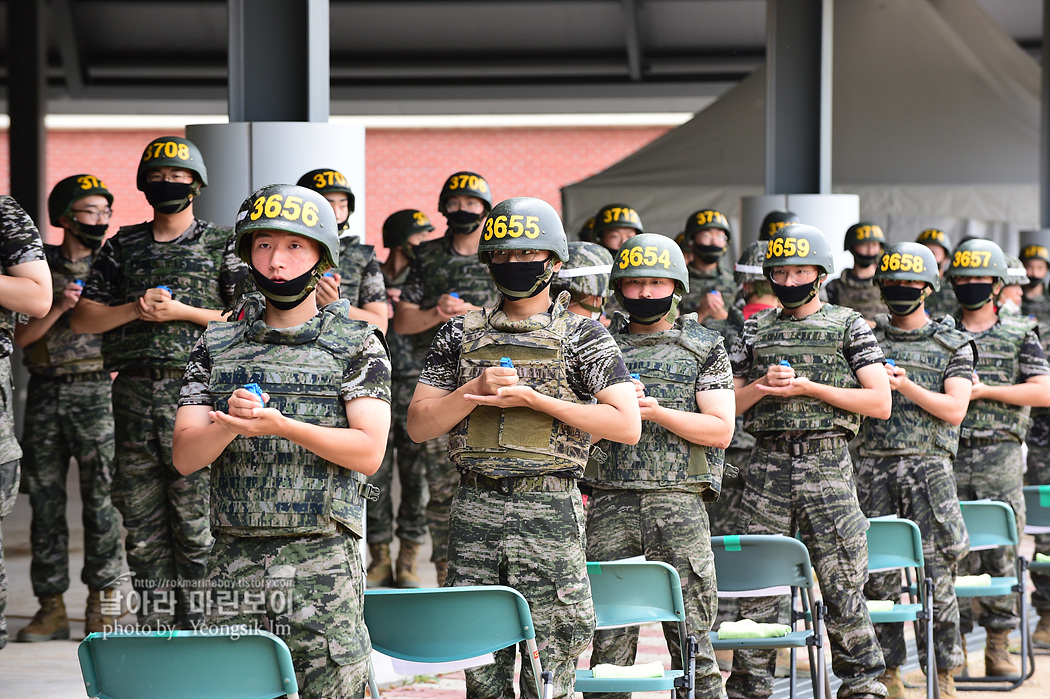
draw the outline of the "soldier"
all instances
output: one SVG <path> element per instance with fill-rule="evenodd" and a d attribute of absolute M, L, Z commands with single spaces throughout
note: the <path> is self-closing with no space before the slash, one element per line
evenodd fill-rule
<path fill-rule="evenodd" d="M 593 488 L 587 516 L 587 559 L 595 562 L 639 556 L 665 562 L 678 570 L 685 604 L 687 632 L 696 639 L 695 694 L 702 697 L 724 697 L 721 678 L 709 636 L 717 606 L 717 590 L 706 503 L 718 499 L 724 456 L 734 429 L 735 409 L 731 368 L 720 334 L 701 325 L 696 314 L 679 315 L 678 305 L 688 292 L 691 274 L 676 242 L 662 235 L 645 234 L 628 239 L 619 252 L 610 277 L 616 297 L 630 317 L 617 313 L 610 328 L 629 370 L 641 377 L 635 382 L 643 428 L 639 444 L 630 446 L 604 441 L 601 447 L 609 458 L 587 474 Z M 638 627 L 595 632 L 591 668 L 598 664 L 633 665 L 638 643 Z M 664 623 L 663 630 L 674 669 L 682 669 L 678 624 Z"/>
<path fill-rule="evenodd" d="M 1024 297 L 1021 304 L 1021 315 L 1034 317 L 1039 326 L 1040 337 L 1045 353 L 1050 342 L 1050 297 L 1045 290 L 1050 264 L 1050 232 L 1045 229 L 1038 231 L 1021 231 L 1021 258 L 1030 281 L 1024 292 Z M 1027 470 L 1025 476 L 1026 485 L 1050 484 L 1050 410 L 1034 407 L 1031 412 L 1031 423 L 1026 440 L 1027 448 Z M 1039 621 L 1031 639 L 1034 646 L 1041 648 L 1050 648 L 1050 573 L 1030 571 L 1033 587 L 1031 599 L 1033 607 L 1038 611 Z M 1050 555 L 1050 534 L 1035 534 L 1035 553 Z"/>
<path fill-rule="evenodd" d="M 861 313 L 870 326 L 874 328 L 874 317 L 885 310 L 878 288 L 873 282 L 877 262 L 885 248 L 886 238 L 880 226 L 869 222 L 859 222 L 849 227 L 846 233 L 844 245 L 854 258 L 854 266 L 844 270 L 838 278 L 829 282 L 826 287 L 827 298 L 830 303 L 851 308 Z"/>
<path fill-rule="evenodd" d="M 123 570 L 120 520 L 110 496 L 114 447 L 110 375 L 103 370 L 100 335 L 75 335 L 69 327 L 70 310 L 76 305 L 94 259 L 103 242 L 112 212 L 113 196 L 101 181 L 88 173 L 67 177 L 54 186 L 47 201 L 50 224 L 64 230 L 61 245 L 44 245 L 53 288 L 56 292 L 48 315 L 16 326 L 14 340 L 24 351 L 23 360 L 30 374 L 25 413 L 23 475 L 32 508 L 31 542 L 33 555 L 30 577 L 40 608 L 29 625 L 20 630 L 17 640 L 28 642 L 70 638 L 69 622 L 62 596 L 69 587 L 69 533 L 66 518 L 66 484 L 70 458 L 77 460 L 84 527 L 84 565 L 81 578 L 89 589 L 85 615 L 85 633 L 101 632 L 113 625 L 113 617 L 102 613 L 102 589 L 114 582 Z"/>
<path fill-rule="evenodd" d="M 551 291 L 555 296 L 566 290 L 570 295 L 570 301 L 567 308 L 570 312 L 599 321 L 606 325 L 608 321 L 604 314 L 606 300 L 610 293 L 608 286 L 613 260 L 607 249 L 595 243 L 580 241 L 568 241 L 569 257 L 551 283 Z"/>
<path fill-rule="evenodd" d="M 1001 289 L 996 296 L 995 302 L 1000 315 L 1007 314 L 1017 316 L 1021 315 L 1021 309 L 1024 297 L 1024 288 L 1029 285 L 1030 280 L 1022 263 L 1018 258 L 1008 254 L 1004 254 L 1007 264 L 1007 276 Z"/>
<path fill-rule="evenodd" d="M 643 232 L 642 222 L 636 210 L 625 204 L 608 204 L 599 209 L 594 218 L 594 222 L 592 227 L 593 241 L 603 246 L 614 256 L 622 245 L 627 239 Z"/>
<path fill-rule="evenodd" d="M 763 269 L 784 309 L 762 311 L 748 319 L 731 352 L 736 388 L 737 414 L 744 413 L 746 428 L 757 440 L 748 470 L 737 533 L 798 535 L 810 552 L 828 610 L 827 629 L 831 640 L 833 673 L 843 681 L 838 697 L 885 697 L 886 689 L 878 680 L 885 666 L 861 592 L 867 576 L 866 520 L 858 505 L 847 442 L 857 433 L 862 416 L 884 419 L 890 416 L 891 398 L 881 350 L 859 312 L 821 302 L 817 294 L 822 280 L 833 271 L 832 256 L 825 236 L 813 226 L 794 224 L 779 229 L 768 242 Z M 771 694 L 775 652 L 737 650 L 727 688 L 729 697 L 765 697 Z M 741 599 L 740 615 L 758 621 L 777 621 L 777 597 Z"/>
<path fill-rule="evenodd" d="M 997 312 L 993 299 L 1008 277 L 1008 265 L 1001 249 L 993 242 L 974 238 L 961 243 L 953 253 L 947 272 L 962 310 L 956 317 L 958 327 L 975 341 L 977 353 L 976 376 L 966 417 L 961 424 L 959 450 L 953 467 L 959 500 L 992 499 L 1008 503 L 1015 512 L 1018 533 L 1023 531 L 1024 519 L 1022 443 L 1028 427 L 1030 406 L 1050 406 L 1050 370 L 1032 320 Z M 1019 671 L 1008 654 L 1008 634 L 1019 622 L 1012 602 L 1002 598 L 978 598 L 979 622 L 986 630 L 985 667 L 987 677 L 1016 676 Z M 1013 575 L 1015 554 L 1011 546 L 969 555 L 960 568 L 962 573 L 988 573 L 994 576 Z M 972 611 L 964 606 L 960 611 L 962 633 L 970 633 L 973 624 Z"/>
<path fill-rule="evenodd" d="M 587 461 L 591 437 L 637 443 L 641 429 L 636 394 L 615 343 L 600 323 L 568 312 L 566 292 L 551 305 L 549 282 L 569 255 L 562 223 L 551 205 L 537 199 L 524 197 L 504 201 L 492 209 L 478 253 L 502 296 L 496 309 L 471 311 L 444 324 L 434 341 L 409 410 L 408 430 L 417 442 L 449 432 L 449 454 L 462 474 L 450 521 L 448 586 L 499 584 L 515 587 L 525 596 L 532 611 L 542 666 L 554 674 L 554 697 L 572 697 L 576 660 L 587 646 L 594 631 L 594 613 L 585 568 L 583 506 L 577 483 Z M 496 652 L 496 664 L 467 672 L 467 697 L 513 697 L 514 647 Z M 536 699 L 531 670 L 526 670 L 519 690 L 521 696 Z"/>
<path fill-rule="evenodd" d="M 773 210 L 765 215 L 759 229 L 759 241 L 769 241 L 775 233 L 785 226 L 791 224 L 800 223 L 800 219 L 797 214 L 789 210 Z"/>
<path fill-rule="evenodd" d="M 423 584 L 416 571 L 416 555 L 426 536 L 427 464 L 440 462 L 445 459 L 444 453 L 437 450 L 438 439 L 416 445 L 408 436 L 406 425 L 408 408 L 418 375 L 419 365 L 413 363 L 410 338 L 391 331 L 386 335 L 392 367 L 392 428 L 383 464 L 368 481 L 380 489 L 379 499 L 367 507 L 367 539 L 371 561 L 367 582 L 369 587 L 390 586 L 396 583 L 399 588 L 418 588 Z M 406 209 L 390 215 L 383 224 L 383 243 L 390 253 L 381 268 L 390 305 L 389 312 L 392 317 L 418 247 L 435 228 L 422 210 Z M 395 572 L 390 556 L 390 544 L 394 535 L 394 515 L 391 490 L 395 462 L 401 487 L 401 499 L 397 514 L 396 534 L 400 543 Z"/>
<path fill-rule="evenodd" d="M 858 495 L 862 510 L 869 517 L 896 515 L 916 522 L 922 533 L 926 572 L 934 581 L 933 603 L 936 664 L 941 698 L 956 697 L 952 670 L 964 664 L 959 627 L 959 608 L 953 587 L 958 565 L 968 550 L 968 539 L 954 485 L 952 461 L 957 450 L 959 427 L 969 402 L 975 356 L 972 343 L 966 335 L 925 316 L 923 300 L 940 286 L 939 271 L 931 250 L 919 243 L 905 242 L 889 246 L 873 276 L 891 315 L 878 314 L 874 332 L 886 356 L 894 361 L 885 365 L 894 399 L 890 420 L 865 419 L 859 435 L 857 473 Z M 880 680 L 888 687 L 890 699 L 909 696 L 899 669 L 907 657 L 902 623 L 876 625 L 887 668 Z M 873 574 L 864 590 L 868 599 L 900 601 L 900 573 L 896 572 Z M 924 625 L 919 634 L 919 659 L 926 668 Z"/>
<path fill-rule="evenodd" d="M 249 629 L 266 628 L 288 642 L 302 698 L 363 697 L 371 648 L 363 617 L 363 569 L 358 551 L 369 487 L 365 478 L 380 466 L 390 424 L 389 363 L 381 335 L 373 325 L 347 318 L 348 301 L 337 301 L 318 311 L 315 286 L 325 271 L 339 264 L 335 216 L 317 193 L 292 185 L 271 185 L 255 191 L 239 208 L 236 228 L 238 256 L 247 264 L 262 294 L 247 297 L 242 318 L 230 323 L 212 323 L 196 344 L 187 368 L 175 424 L 174 460 L 181 473 L 188 474 L 213 464 L 211 519 L 217 539 L 208 564 L 208 582 L 214 588 L 209 623 L 222 626 L 245 624 Z M 258 581 L 270 582 L 284 594 L 264 590 L 259 596 Z M 301 205 L 295 211 L 279 206 L 297 198 Z M 289 483 L 285 488 L 264 487 L 270 481 Z M 238 611 L 225 612 L 224 599 Z"/>
<path fill-rule="evenodd" d="M 949 264 L 953 245 L 951 238 L 945 231 L 937 228 L 927 228 L 920 232 L 916 240 L 931 250 L 937 263 L 942 279 Z M 936 320 L 943 319 L 945 315 L 955 315 L 959 309 L 958 303 L 948 284 L 942 284 L 940 291 L 933 293 L 925 299 L 925 307 L 927 315 Z"/>
<path fill-rule="evenodd" d="M 720 263 L 727 250 L 732 234 L 728 221 L 721 212 L 711 209 L 701 209 L 688 217 L 683 230 L 684 238 L 693 254 L 688 267 L 689 277 L 689 292 L 683 297 L 681 305 L 683 313 L 697 313 L 699 323 L 724 335 L 727 323 L 743 324 L 739 318 L 727 322 L 729 314 L 738 314 L 738 309 L 732 307 L 736 286 L 731 273 Z"/>
<path fill-rule="evenodd" d="M 247 270 L 233 252 L 231 230 L 194 217 L 192 200 L 207 183 L 207 172 L 199 149 L 187 139 L 165 135 L 148 144 L 138 165 L 137 186 L 154 210 L 154 221 L 123 227 L 103 244 L 69 323 L 75 333 L 101 333 L 104 370 L 120 372 L 112 385 L 115 449 L 112 497 L 127 532 L 125 544 L 140 624 L 154 629 L 177 622 L 187 627 L 201 612 L 190 608 L 188 590 L 203 577 L 212 540 L 208 523 L 209 470 L 203 470 L 182 477 L 171 464 L 171 436 L 183 373 L 193 345 L 208 322 L 224 318 L 222 309 L 235 302 L 235 288 Z"/>
<path fill-rule="evenodd" d="M 0 649 L 4 648 L 8 641 L 6 618 L 7 582 L 3 556 L 2 521 L 14 507 L 19 485 L 19 461 L 23 453 L 14 434 L 13 401 L 7 399 L 13 392 L 10 362 L 10 356 L 13 350 L 13 330 L 17 314 L 40 318 L 48 314 L 52 300 L 51 278 L 38 231 L 31 219 L 10 196 L 0 196 L 0 225 L 2 229 L 0 240 L 0 263 L 4 272 L 0 277 L 0 395 L 0 507 Z"/>
<path fill-rule="evenodd" d="M 333 270 L 317 284 L 318 302 L 322 307 L 342 297 L 350 301 L 349 315 L 352 319 L 363 320 L 386 332 L 388 320 L 386 291 L 383 278 L 373 247 L 359 242 L 358 237 L 349 232 L 349 218 L 355 211 L 355 198 L 346 178 L 342 173 L 330 168 L 319 168 L 306 173 L 298 180 L 297 185 L 320 193 L 331 205 L 336 216 L 340 232 L 340 251 L 338 268 Z"/>
<path fill-rule="evenodd" d="M 446 180 L 439 195 L 439 210 L 448 220 L 448 229 L 444 237 L 421 244 L 416 250 L 395 311 L 393 326 L 396 333 L 411 338 L 412 356 L 409 365 L 416 368 L 422 367 L 434 337 L 443 323 L 468 311 L 494 307 L 497 297 L 486 268 L 478 259 L 478 249 L 483 225 L 492 206 L 491 188 L 485 179 L 473 172 L 456 172 Z M 429 493 L 427 520 L 432 542 L 431 561 L 435 563 L 438 585 L 443 584 L 447 570 L 448 524 L 451 501 L 459 482 L 458 473 L 447 457 L 447 442 L 444 434 L 434 435 L 435 442 L 423 449 L 436 458 L 427 464 L 427 482 Z M 377 576 L 370 565 L 370 579 L 375 583 Z"/>

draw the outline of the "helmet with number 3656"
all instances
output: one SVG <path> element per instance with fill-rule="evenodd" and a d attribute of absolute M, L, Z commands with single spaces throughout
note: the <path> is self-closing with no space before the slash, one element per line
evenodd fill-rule
<path fill-rule="evenodd" d="M 791 265 L 815 265 L 826 274 L 832 274 L 834 270 L 833 257 L 825 235 L 818 229 L 810 225 L 798 223 L 787 225 L 774 232 L 766 245 L 766 255 L 762 265 L 767 278 L 773 268 Z"/>
<path fill-rule="evenodd" d="M 925 245 L 915 242 L 901 242 L 890 245 L 877 263 L 874 279 L 877 283 L 882 280 L 909 280 L 926 282 L 937 292 L 940 288 L 940 278 L 938 266 L 931 250 Z"/>
<path fill-rule="evenodd" d="M 318 192 L 295 185 L 285 184 L 274 184 L 257 189 L 242 204 L 237 214 L 235 228 L 237 255 L 247 264 L 251 264 L 251 233 L 262 230 L 276 230 L 296 234 L 314 240 L 320 244 L 322 251 L 322 263 L 329 267 L 337 266 L 339 257 L 339 236 L 338 227 L 332 207 Z"/>
<path fill-rule="evenodd" d="M 490 252 L 500 250 L 549 250 L 560 262 L 567 262 L 569 258 L 567 239 L 561 219 L 555 209 L 548 203 L 540 199 L 531 197 L 517 197 L 502 201 L 494 206 L 489 214 L 479 243 L 478 256 L 481 262 L 487 265 L 491 262 Z"/>

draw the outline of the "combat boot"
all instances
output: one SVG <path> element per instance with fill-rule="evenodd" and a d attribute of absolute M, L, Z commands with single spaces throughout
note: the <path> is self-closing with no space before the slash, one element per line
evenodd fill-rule
<path fill-rule="evenodd" d="M 958 695 L 956 692 L 956 688 L 953 675 L 953 669 L 939 669 L 937 670 L 940 699 L 957 699 Z"/>
<path fill-rule="evenodd" d="M 1050 609 L 1039 609 L 1039 614 L 1040 618 L 1036 628 L 1032 635 L 1031 639 L 1034 647 L 1039 648 L 1050 648 Z"/>
<path fill-rule="evenodd" d="M 1019 670 L 1013 663 L 1009 654 L 1008 643 L 1009 629 L 998 629 L 986 628 L 987 636 L 985 654 L 985 673 L 987 677 L 1019 676 Z"/>
<path fill-rule="evenodd" d="M 440 559 L 435 561 L 434 562 L 436 571 L 437 587 L 443 587 L 447 576 L 447 559 Z"/>
<path fill-rule="evenodd" d="M 41 607 L 28 625 L 19 631 L 17 638 L 18 642 L 39 642 L 57 639 L 70 639 L 69 621 L 61 594 L 39 597 Z"/>
<path fill-rule="evenodd" d="M 915 696 L 910 690 L 905 687 L 900 667 L 887 667 L 878 680 L 887 688 L 887 699 L 911 699 Z"/>
<path fill-rule="evenodd" d="M 113 590 L 104 590 L 96 588 L 89 588 L 85 614 L 85 634 L 112 632 L 115 626 L 115 619 L 112 615 L 103 613 L 103 601 L 108 602 L 107 607 L 113 606 Z"/>
<path fill-rule="evenodd" d="M 371 562 L 367 570 L 366 581 L 366 588 L 392 587 L 394 583 L 392 563 L 390 557 L 389 543 L 369 544 Z"/>
<path fill-rule="evenodd" d="M 397 588 L 417 589 L 422 587 L 422 582 L 416 571 L 416 558 L 420 547 L 418 543 L 409 540 L 401 539 L 395 574 Z"/>

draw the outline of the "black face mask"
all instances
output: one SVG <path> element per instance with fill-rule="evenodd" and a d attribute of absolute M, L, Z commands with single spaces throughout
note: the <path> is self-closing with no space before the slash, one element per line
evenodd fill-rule
<path fill-rule="evenodd" d="M 960 304 L 964 309 L 971 310 L 976 310 L 981 308 L 991 301 L 994 283 L 973 283 L 955 285 L 954 290 L 956 296 Z"/>
<path fill-rule="evenodd" d="M 917 311 L 921 305 L 924 288 L 917 288 L 901 286 L 881 286 L 882 298 L 893 315 L 902 316 L 907 316 Z"/>
<path fill-rule="evenodd" d="M 504 295 L 516 299 L 532 298 L 537 295 L 550 284 L 553 274 L 553 258 L 545 260 L 539 260 L 531 262 L 518 262 L 490 263 L 489 272 L 497 287 Z"/>
<path fill-rule="evenodd" d="M 460 210 L 461 211 L 450 212 L 446 214 L 450 229 L 455 234 L 461 235 L 470 234 L 477 229 L 483 214 L 479 214 Z"/>
<path fill-rule="evenodd" d="M 83 244 L 93 250 L 99 249 L 104 241 L 105 234 L 108 228 L 108 224 L 86 224 L 73 220 L 72 231 L 75 237 Z"/>
<path fill-rule="evenodd" d="M 725 251 L 724 247 L 712 245 L 704 245 L 693 242 L 692 249 L 696 256 L 706 263 L 712 263 L 716 262 L 721 258 Z"/>
<path fill-rule="evenodd" d="M 1045 284 L 1045 278 L 1039 278 L 1033 277 L 1029 275 L 1030 282 L 1027 286 L 1028 289 L 1036 289 Z"/>
<path fill-rule="evenodd" d="M 781 303 L 784 308 L 792 309 L 800 307 L 816 296 L 819 278 L 810 283 L 796 286 L 792 286 L 782 285 L 771 282 L 771 286 L 774 294 Z"/>
<path fill-rule="evenodd" d="M 671 309 L 674 298 L 673 294 L 665 298 L 633 299 L 623 297 L 623 306 L 631 318 L 631 322 L 646 325 L 651 325 L 665 317 Z"/>
<path fill-rule="evenodd" d="M 874 255 L 861 255 L 855 252 L 853 254 L 856 267 L 868 267 L 874 264 L 881 255 L 881 253 Z"/>
<path fill-rule="evenodd" d="M 149 203 L 157 212 L 168 215 L 178 213 L 186 209 L 190 204 L 191 196 L 196 195 L 198 190 L 196 183 L 185 183 L 161 181 L 151 182 L 146 181 L 144 185 L 143 192 Z"/>
<path fill-rule="evenodd" d="M 253 267 L 250 268 L 252 276 L 262 293 L 274 307 L 280 310 L 290 310 L 301 304 L 313 289 L 317 282 L 316 267 L 294 279 L 280 282 L 276 282 L 269 279 Z"/>

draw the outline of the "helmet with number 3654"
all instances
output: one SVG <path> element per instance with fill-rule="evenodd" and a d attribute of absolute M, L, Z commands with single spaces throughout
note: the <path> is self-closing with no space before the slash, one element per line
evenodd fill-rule
<path fill-rule="evenodd" d="M 336 267 L 339 257 L 339 236 L 338 227 L 332 207 L 318 192 L 295 185 L 285 184 L 274 184 L 257 189 L 242 204 L 237 214 L 235 228 L 237 255 L 247 264 L 251 264 L 251 233 L 262 230 L 276 230 L 296 234 L 314 240 L 320 244 L 322 251 L 322 264 L 327 263 L 327 267 Z"/>
<path fill-rule="evenodd" d="M 661 234 L 640 234 L 626 240 L 614 257 L 610 281 L 611 285 L 618 290 L 617 281 L 627 278 L 662 278 L 675 280 L 677 292 L 684 294 L 689 292 L 689 274 L 685 259 L 680 247 L 674 240 Z"/>
<path fill-rule="evenodd" d="M 940 288 L 940 279 L 938 266 L 931 250 L 925 245 L 915 242 L 901 242 L 890 245 L 877 263 L 874 278 L 877 283 L 882 280 L 909 280 L 926 282 L 937 292 Z"/>
<path fill-rule="evenodd" d="M 548 203 L 540 199 L 531 197 L 517 197 L 500 202 L 494 206 L 489 214 L 479 243 L 478 256 L 481 262 L 487 265 L 491 262 L 490 252 L 500 250 L 549 250 L 560 262 L 567 262 L 569 258 L 567 239 L 561 219 L 555 209 Z"/>
<path fill-rule="evenodd" d="M 832 274 L 834 270 L 833 257 L 825 235 L 818 229 L 810 225 L 798 223 L 787 225 L 774 232 L 766 245 L 766 255 L 762 265 L 767 278 L 773 268 L 791 265 L 815 265 L 826 274 Z"/>

